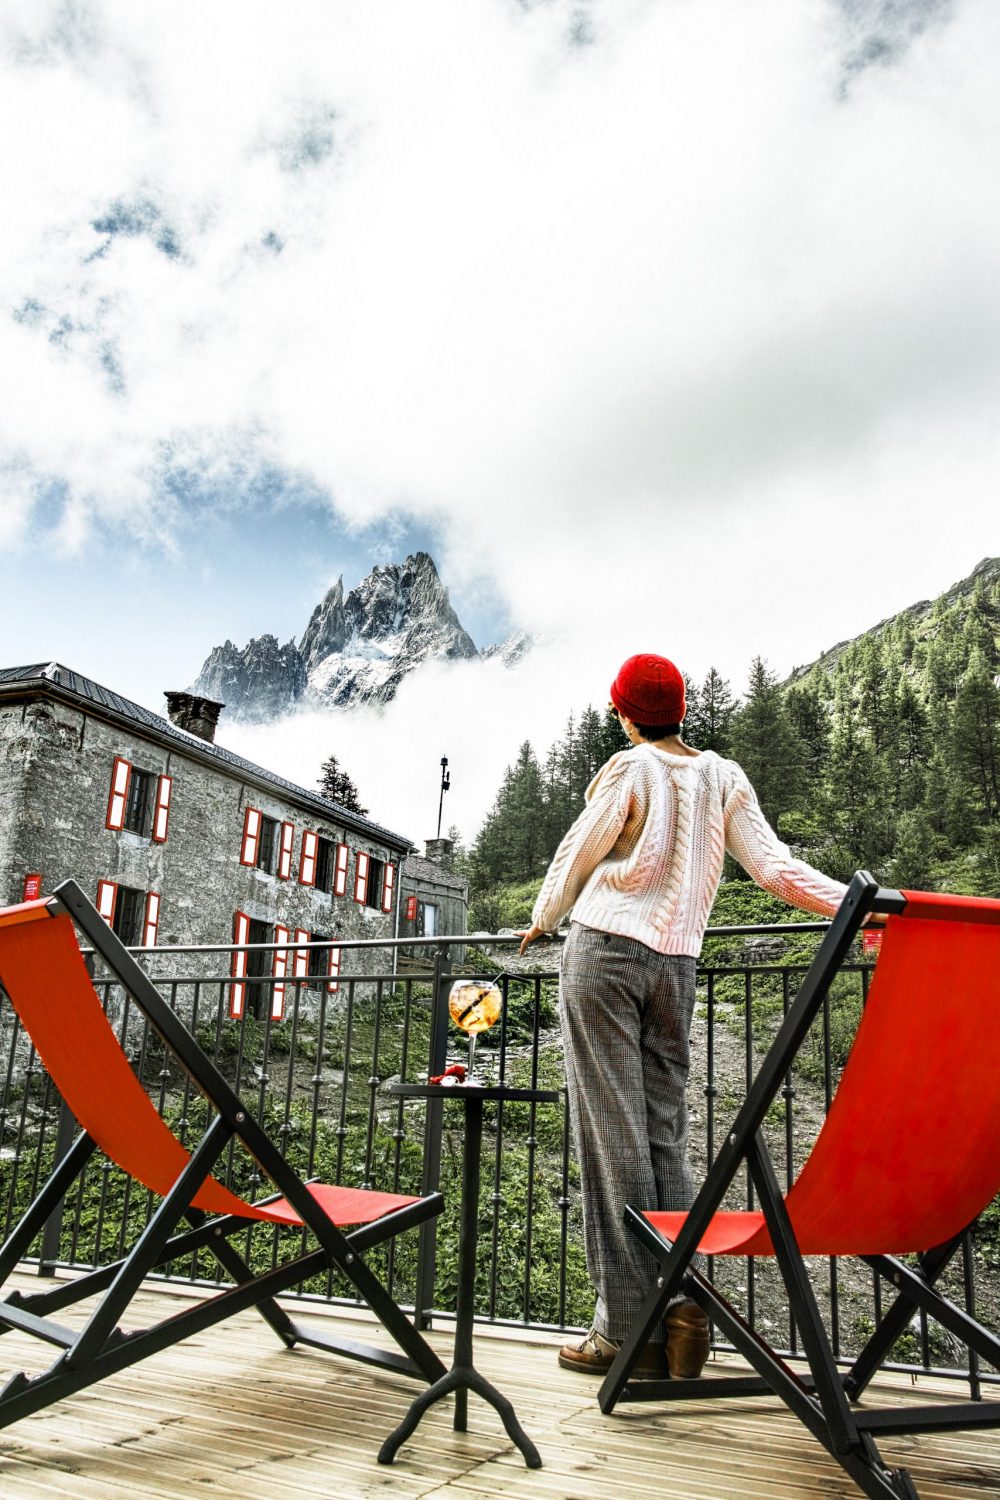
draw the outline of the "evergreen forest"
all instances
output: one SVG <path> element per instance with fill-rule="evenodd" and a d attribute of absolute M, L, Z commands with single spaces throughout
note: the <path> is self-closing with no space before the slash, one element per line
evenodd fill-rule
<path fill-rule="evenodd" d="M 746 684 L 737 689 L 712 668 L 702 682 L 687 683 L 686 742 L 739 760 L 755 787 L 765 815 L 794 852 L 840 880 L 861 866 L 896 886 L 1000 897 L 1000 560 L 989 559 L 967 580 L 936 601 L 905 611 L 780 682 L 761 657 L 752 660 Z M 614 716 L 589 706 L 570 718 L 560 739 L 541 755 L 528 737 L 504 777 L 492 808 L 469 851 L 457 850 L 458 864 L 471 881 L 471 925 L 479 930 L 522 924 L 558 841 L 583 807 L 585 789 L 604 760 L 628 744 Z M 726 878 L 738 880 L 744 873 L 728 859 Z"/>

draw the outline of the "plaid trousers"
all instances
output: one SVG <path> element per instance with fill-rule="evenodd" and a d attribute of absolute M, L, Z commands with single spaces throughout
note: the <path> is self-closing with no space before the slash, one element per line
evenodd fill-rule
<path fill-rule="evenodd" d="M 593 1326 L 606 1338 L 623 1339 L 657 1273 L 656 1263 L 623 1224 L 624 1205 L 677 1211 L 691 1206 L 694 1188 L 687 1156 L 687 1107 L 685 1089 L 689 1066 L 689 1034 L 695 995 L 696 958 L 684 955 L 661 955 L 641 942 L 573 923 L 562 954 L 560 1006 L 571 1122 L 579 1159 L 587 1268 L 597 1293 Z"/>

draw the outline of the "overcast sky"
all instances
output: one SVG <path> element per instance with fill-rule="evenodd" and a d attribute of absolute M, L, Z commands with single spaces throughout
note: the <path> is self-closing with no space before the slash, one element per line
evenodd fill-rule
<path fill-rule="evenodd" d="M 571 708 L 600 702 L 623 655 L 657 649 L 698 677 L 714 662 L 739 685 L 758 651 L 781 673 L 999 554 L 1000 222 L 1000 10 L 993 0 L 711 0 L 536 0 L 358 0 L 342 3 L 0 3 L 0 328 L 0 620 L 4 665 L 55 657 L 156 708 L 225 637 L 298 636 L 325 587 L 422 546 L 433 552 L 462 620 L 480 645 L 520 625 L 547 639 L 516 676 L 484 668 L 418 673 L 386 715 L 315 717 L 227 741 L 306 783 L 322 757 L 338 747 L 377 817 L 417 837 L 432 833 L 438 756 L 449 753 L 456 776 L 448 813 L 472 834 L 507 762 L 527 734 L 543 749 Z"/>

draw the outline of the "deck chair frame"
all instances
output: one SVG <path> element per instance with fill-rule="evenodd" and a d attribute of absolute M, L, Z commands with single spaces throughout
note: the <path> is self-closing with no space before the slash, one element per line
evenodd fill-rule
<path fill-rule="evenodd" d="M 15 1329 L 50 1343 L 60 1351 L 49 1369 L 33 1378 L 18 1372 L 0 1390 L 0 1428 L 249 1308 L 255 1308 L 286 1347 L 309 1346 L 433 1384 L 445 1371 L 443 1364 L 363 1259 L 364 1251 L 435 1216 L 444 1205 L 440 1193 L 429 1194 L 346 1234 L 331 1221 L 311 1193 L 76 883 L 70 879 L 58 886 L 47 904 L 53 912 L 66 912 L 206 1099 L 214 1115 L 169 1192 L 162 1199 L 129 1253 L 115 1262 L 35 1294 L 12 1290 L 0 1303 L 0 1334 Z M 259 1274 L 253 1272 L 229 1237 L 248 1228 L 248 1220 L 236 1214 L 211 1216 L 191 1204 L 229 1143 L 241 1142 L 277 1191 L 296 1212 L 317 1244 L 293 1260 Z M 399 1347 L 398 1351 L 379 1348 L 293 1319 L 274 1298 L 315 1274 L 332 1269 L 348 1279 Z M 234 1284 L 147 1328 L 126 1332 L 118 1324 L 148 1273 L 201 1249 L 209 1249 Z M 96 1143 L 82 1130 L 0 1249 L 0 1289 L 96 1150 Z M 101 1297 L 82 1329 L 67 1329 L 51 1315 L 97 1294 Z"/>
<path fill-rule="evenodd" d="M 778 1395 L 872 1500 L 919 1500 L 908 1471 L 887 1466 L 877 1448 L 875 1436 L 1000 1426 L 1000 1400 L 857 1410 L 853 1408 L 916 1310 L 935 1319 L 981 1358 L 1000 1368 L 1000 1340 L 937 1290 L 936 1282 L 964 1241 L 966 1231 L 919 1257 L 916 1268 L 891 1255 L 859 1256 L 883 1279 L 894 1296 L 860 1354 L 846 1371 L 838 1366 L 786 1208 L 784 1195 L 761 1127 L 859 929 L 871 917 L 903 912 L 907 900 L 901 892 L 882 888 L 867 871 L 858 871 L 817 952 L 675 1241 L 669 1241 L 633 1207 L 626 1208 L 626 1224 L 658 1262 L 661 1270 L 599 1391 L 600 1409 L 610 1414 L 620 1400 L 643 1401 Z M 799 1374 L 754 1330 L 690 1261 L 742 1164 L 747 1163 L 808 1365 L 808 1375 Z M 636 1363 L 670 1303 L 679 1293 L 693 1298 L 758 1374 L 667 1380 L 630 1380 Z"/>

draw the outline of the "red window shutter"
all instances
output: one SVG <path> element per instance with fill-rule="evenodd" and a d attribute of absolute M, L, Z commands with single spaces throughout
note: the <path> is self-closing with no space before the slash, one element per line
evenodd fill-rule
<path fill-rule="evenodd" d="M 151 892 L 147 895 L 142 943 L 144 947 L 152 947 L 156 946 L 159 922 L 161 898 L 158 893 Z"/>
<path fill-rule="evenodd" d="M 369 860 L 369 855 L 359 849 L 356 853 L 354 899 L 359 904 L 365 903 L 367 895 Z"/>
<path fill-rule="evenodd" d="M 123 827 L 132 768 L 131 763 L 121 757 L 115 757 L 113 767 L 106 819 L 106 828 L 119 832 Z"/>
<path fill-rule="evenodd" d="M 406 919 L 410 921 L 416 920 L 417 914 L 417 896 L 408 896 L 406 904 Z"/>
<path fill-rule="evenodd" d="M 392 863 L 388 863 L 384 866 L 382 897 L 382 912 L 391 912 L 393 905 L 393 901 L 395 874 L 395 867 Z"/>
<path fill-rule="evenodd" d="M 283 880 L 287 880 L 291 877 L 294 836 L 294 825 L 284 821 L 281 825 L 280 848 L 278 867 L 278 877 Z"/>
<path fill-rule="evenodd" d="M 346 894 L 348 875 L 349 849 L 347 843 L 339 843 L 336 848 L 333 894 L 338 897 Z"/>
<path fill-rule="evenodd" d="M 248 942 L 250 920 L 247 914 L 236 910 L 234 914 L 233 936 L 234 950 L 232 957 L 231 974 L 239 981 L 243 980 L 247 972 L 248 954 L 244 951 L 236 951 L 237 947 Z M 244 1009 L 246 985 L 242 982 L 232 983 L 230 990 L 230 1015 L 235 1018 L 241 1017 Z"/>
<path fill-rule="evenodd" d="M 274 983 L 272 987 L 271 1019 L 280 1021 L 283 1015 L 285 991 L 286 987 L 284 981 L 288 966 L 289 954 L 287 949 L 276 948 L 273 960 L 273 969 Z M 288 942 L 290 934 L 288 927 L 276 925 L 274 931 L 275 943 Z"/>
<path fill-rule="evenodd" d="M 332 994 L 338 990 L 338 978 L 341 966 L 341 950 L 337 947 L 330 947 L 328 961 L 328 976 L 327 989 Z"/>
<path fill-rule="evenodd" d="M 299 874 L 299 883 L 308 886 L 315 886 L 318 840 L 318 834 L 307 830 L 303 832 Z"/>
<path fill-rule="evenodd" d="M 293 974 L 296 979 L 306 978 L 308 974 L 308 964 L 309 958 L 308 949 L 296 948 L 294 956 L 294 965 Z M 295 929 L 294 940 L 296 944 L 308 943 L 310 939 L 310 933 L 304 929 Z"/>
<path fill-rule="evenodd" d="M 248 806 L 246 810 L 240 861 L 245 866 L 255 866 L 258 854 L 262 814 L 259 810 Z"/>
<path fill-rule="evenodd" d="M 99 880 L 97 888 L 96 904 L 99 912 L 110 926 L 114 918 L 118 887 L 116 883 L 104 880 Z"/>
<path fill-rule="evenodd" d="M 169 815 L 172 787 L 172 778 L 168 775 L 161 775 L 158 780 L 156 799 L 153 821 L 152 841 L 162 843 L 166 841 L 168 832 Z"/>

